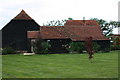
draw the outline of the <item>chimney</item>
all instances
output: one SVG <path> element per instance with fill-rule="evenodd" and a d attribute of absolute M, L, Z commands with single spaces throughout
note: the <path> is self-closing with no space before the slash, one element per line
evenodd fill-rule
<path fill-rule="evenodd" d="M 85 17 L 83 17 L 83 23 L 85 23 Z"/>

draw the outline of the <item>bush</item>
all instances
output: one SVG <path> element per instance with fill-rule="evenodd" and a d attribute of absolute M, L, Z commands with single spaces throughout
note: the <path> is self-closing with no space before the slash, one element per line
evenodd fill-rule
<path fill-rule="evenodd" d="M 105 47 L 104 52 L 110 52 L 110 48 L 106 48 Z"/>
<path fill-rule="evenodd" d="M 113 50 L 120 50 L 120 46 L 118 45 L 114 46 L 116 45 L 111 44 L 110 49 Z"/>
<path fill-rule="evenodd" d="M 42 41 L 44 40 L 35 40 L 37 41 L 33 43 L 33 51 L 37 54 L 47 54 L 49 50 L 49 48 L 52 46 L 47 42 Z"/>
<path fill-rule="evenodd" d="M 119 43 L 120 38 L 118 36 L 114 41 L 115 44 L 111 44 L 110 48 L 111 46 L 111 50 L 120 50 L 120 43 L 119 45 L 120 41 Z"/>
<path fill-rule="evenodd" d="M 100 45 L 98 44 L 96 43 L 98 42 L 93 42 L 93 48 L 94 52 L 98 52 L 100 49 Z"/>
<path fill-rule="evenodd" d="M 84 43 L 85 42 L 72 42 L 69 44 L 69 48 L 66 49 L 70 52 L 75 52 L 82 53 L 83 50 L 85 50 Z"/>
<path fill-rule="evenodd" d="M 11 48 L 4 48 L 3 50 L 2 48 L 2 53 L 3 55 L 8 54 L 15 54 L 16 53 L 15 50 L 14 50 Z"/>
<path fill-rule="evenodd" d="M 84 49 L 85 50 L 86 50 L 85 47 L 85 42 L 71 42 L 69 45 L 70 47 L 66 49 L 70 52 L 75 52 L 82 53 Z M 93 42 L 93 49 L 96 53 L 97 52 L 100 50 L 100 45 L 95 42 Z"/>

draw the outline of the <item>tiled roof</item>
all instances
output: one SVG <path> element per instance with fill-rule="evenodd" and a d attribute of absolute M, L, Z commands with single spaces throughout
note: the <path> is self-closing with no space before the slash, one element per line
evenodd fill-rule
<path fill-rule="evenodd" d="M 65 26 L 42 26 L 40 27 L 40 34 L 42 39 L 71 39 L 72 41 L 83 41 L 86 40 L 86 38 L 91 37 L 93 38 L 93 40 L 110 40 L 102 34 L 102 30 L 100 29 L 100 26 L 97 23 L 92 26 L 87 26 L 87 22 L 89 23 L 90 22 L 92 23 L 91 19 L 90 21 L 85 21 L 86 22 L 84 26 L 82 26 L 79 24 L 79 20 L 78 23 L 76 23 L 77 20 L 74 20 L 73 22 L 70 20 L 69 21 L 72 22 L 72 23 L 68 24 L 68 20 L 67 23 L 65 24 Z M 32 36 L 33 34 L 36 34 L 34 32 L 29 33 L 29 35 L 31 35 Z M 28 36 L 28 38 L 31 38 L 31 37 Z M 75 21 L 75 23 L 73 23 Z M 33 36 L 32 38 L 34 38 Z M 71 25 L 70 24 L 71 24 Z M 74 24 L 74 25 L 73 25 Z M 76 25 L 77 24 L 77 25 Z M 78 25 L 79 24 L 79 25 Z M 86 25 L 86 26 L 85 25 Z M 36 37 L 35 38 L 36 38 Z"/>
<path fill-rule="evenodd" d="M 12 19 L 14 20 L 32 20 L 32 19 L 23 9 L 17 16 Z"/>
<path fill-rule="evenodd" d="M 68 21 L 64 24 L 67 25 L 75 25 L 88 26 L 99 26 L 99 24 L 94 20 L 66 20 Z"/>
<path fill-rule="evenodd" d="M 72 41 L 84 41 L 86 38 L 91 37 L 94 39 L 92 40 L 108 40 L 102 33 L 102 31 L 99 26 L 95 26 L 91 27 L 68 27 L 64 28 L 66 29 L 66 31 L 70 32 L 68 33 L 70 38 L 71 38 Z"/>
<path fill-rule="evenodd" d="M 39 38 L 40 36 L 40 31 L 28 31 L 27 33 L 27 37 L 30 38 Z"/>
<path fill-rule="evenodd" d="M 68 38 L 66 34 L 66 32 L 64 28 L 64 26 L 41 26 L 41 37 L 44 39 L 67 39 Z"/>
<path fill-rule="evenodd" d="M 39 37 L 43 39 L 67 39 L 68 38 L 64 29 L 64 26 L 41 26 L 40 29 L 41 27 L 40 31 L 28 31 L 28 38 L 38 38 Z"/>

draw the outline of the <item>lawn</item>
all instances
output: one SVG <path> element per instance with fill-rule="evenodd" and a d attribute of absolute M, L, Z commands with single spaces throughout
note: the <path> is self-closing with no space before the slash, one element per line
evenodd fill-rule
<path fill-rule="evenodd" d="M 109 53 L 100 53 L 94 54 L 94 59 L 91 61 L 89 61 L 88 56 L 87 54 L 52 54 L 42 55 L 26 56 L 21 55 L 23 54 L 6 55 L 2 55 L 3 63 L 2 70 L 2 77 L 5 78 L 117 78 L 118 76 L 118 51 L 112 51 Z"/>

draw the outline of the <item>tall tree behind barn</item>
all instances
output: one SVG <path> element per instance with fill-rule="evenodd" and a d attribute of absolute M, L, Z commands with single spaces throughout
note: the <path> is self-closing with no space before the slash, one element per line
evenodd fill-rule
<path fill-rule="evenodd" d="M 28 50 L 28 42 L 27 35 L 27 31 L 34 31 L 39 30 L 39 25 L 26 13 L 23 9 L 19 14 L 10 21 L 7 25 L 2 28 L 2 45 L 3 43 L 2 47 L 4 48 L 7 47 L 11 47 L 16 50 Z"/>

